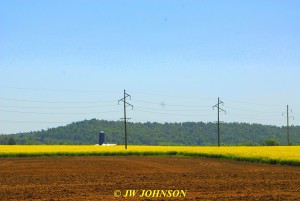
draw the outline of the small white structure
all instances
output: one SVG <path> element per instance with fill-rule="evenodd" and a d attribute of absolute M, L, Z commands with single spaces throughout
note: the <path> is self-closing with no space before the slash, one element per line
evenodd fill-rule
<path fill-rule="evenodd" d="M 100 146 L 115 146 L 118 144 L 103 144 L 101 145 Z M 95 144 L 94 146 L 98 146 L 100 145 L 99 144 Z"/>
<path fill-rule="evenodd" d="M 102 144 L 102 146 L 116 146 L 118 144 Z"/>

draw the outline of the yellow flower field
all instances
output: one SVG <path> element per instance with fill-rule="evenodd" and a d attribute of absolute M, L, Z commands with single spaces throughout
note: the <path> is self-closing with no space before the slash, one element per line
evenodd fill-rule
<path fill-rule="evenodd" d="M 206 157 L 223 158 L 236 160 L 240 160 L 261 162 L 285 164 L 300 165 L 300 146 L 226 146 L 222 147 L 202 146 L 135 146 L 129 145 L 127 150 L 125 150 L 124 146 L 106 146 L 84 145 L 0 145 L 0 157 L 14 157 L 37 156 L 82 156 L 97 155 L 101 156 L 112 155 L 157 155 L 168 156 L 172 155 L 197 157 L 201 156 Z"/>

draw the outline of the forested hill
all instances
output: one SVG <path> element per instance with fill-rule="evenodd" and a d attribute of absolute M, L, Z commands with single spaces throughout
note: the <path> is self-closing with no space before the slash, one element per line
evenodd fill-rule
<path fill-rule="evenodd" d="M 106 134 L 106 143 L 124 144 L 124 123 L 121 121 L 109 121 L 92 119 L 74 123 L 68 125 L 41 131 L 11 135 L 0 135 L 0 142 L 2 145 L 4 141 L 14 141 L 18 144 L 98 144 L 98 132 L 103 130 Z M 192 122 L 176 123 L 148 123 L 128 123 L 128 144 L 135 144 L 162 145 L 213 145 L 217 144 L 217 127 L 215 123 Z M 260 145 L 268 139 L 273 139 L 277 141 L 282 145 L 287 145 L 286 128 L 266 125 L 241 123 L 223 123 L 221 126 L 221 144 L 230 145 Z M 290 129 L 290 142 L 293 144 L 300 144 L 300 126 L 292 127 Z"/>

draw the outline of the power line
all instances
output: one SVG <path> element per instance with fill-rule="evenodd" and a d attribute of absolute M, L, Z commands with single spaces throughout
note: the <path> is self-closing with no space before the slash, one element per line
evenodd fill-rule
<path fill-rule="evenodd" d="M 171 113 L 158 112 L 150 111 L 143 110 L 137 109 L 135 109 L 135 111 L 147 113 L 158 114 L 168 115 L 175 116 L 193 116 L 195 117 L 200 116 L 195 114 L 193 115 L 185 114 Z M 212 115 L 199 115 L 202 116 L 214 116 Z"/>
<path fill-rule="evenodd" d="M 244 116 L 255 118 L 258 117 L 262 117 L 257 119 L 266 118 L 272 120 L 270 119 L 274 119 L 274 115 L 270 116 L 271 115 L 266 115 L 258 114 L 260 115 L 254 114 L 246 114 L 242 113 L 244 114 L 238 113 L 232 113 L 232 112 L 229 114 Z M 273 118 L 268 118 L 271 117 Z"/>
<path fill-rule="evenodd" d="M 128 121 L 126 120 L 131 118 L 127 118 L 126 115 L 126 108 L 127 106 L 131 106 L 133 110 L 133 108 L 134 106 L 127 102 L 126 103 L 126 98 L 128 98 L 128 96 L 131 100 L 131 97 L 128 93 L 127 95 L 125 88 L 124 91 L 124 97 L 118 101 L 118 105 L 121 101 L 122 102 L 124 103 L 124 123 L 125 139 L 125 149 L 127 149 L 127 124 L 126 126 L 127 122 Z"/>
<path fill-rule="evenodd" d="M 180 107 L 195 108 L 205 107 L 207 108 L 211 106 L 202 106 L 196 105 L 198 106 L 192 105 L 181 105 L 167 104 L 163 102 L 159 103 L 155 102 L 152 102 L 140 100 L 132 100 L 133 102 L 148 103 L 146 104 L 158 105 L 164 107 L 170 106 L 175 107 Z"/>
<path fill-rule="evenodd" d="M 0 110 L 0 112 L 14 113 L 27 114 L 38 114 L 38 115 L 42 114 L 57 115 L 76 115 L 81 114 L 79 115 L 86 114 L 96 114 L 107 113 L 120 112 L 118 111 L 113 111 L 97 112 L 87 112 L 83 113 L 85 112 L 81 113 L 56 113 L 40 112 L 30 112 L 20 111 L 4 110 Z"/>
<path fill-rule="evenodd" d="M 249 112 L 258 113 L 262 113 L 266 114 L 264 113 L 273 114 L 278 114 L 278 112 L 268 112 L 264 111 L 252 110 L 239 108 L 227 106 L 223 106 L 226 108 L 237 110 Z"/>
<path fill-rule="evenodd" d="M 43 106 L 20 106 L 4 105 L 0 105 L 1 108 L 10 108 L 27 109 L 79 109 L 94 108 L 109 107 L 116 106 L 116 104 L 114 105 L 109 105 L 93 106 L 59 106 L 61 107 L 53 106 L 49 107 Z"/>
<path fill-rule="evenodd" d="M 248 115 L 233 113 L 227 114 L 229 116 L 237 117 L 245 119 L 261 120 L 272 120 L 276 121 L 281 119 L 278 118 L 278 119 L 271 118 L 273 119 L 269 118 L 258 118 Z"/>
<path fill-rule="evenodd" d="M 174 111 L 179 112 L 177 111 L 182 112 L 198 112 L 196 111 L 203 112 L 207 112 L 212 110 L 194 110 L 196 109 L 190 110 L 176 110 L 172 109 L 156 108 L 151 108 L 139 107 L 135 106 L 135 108 L 145 109 L 147 110 L 162 111 Z"/>
<path fill-rule="evenodd" d="M 283 112 L 282 115 L 284 115 L 284 113 L 286 113 L 287 121 L 287 144 L 289 147 L 290 143 L 290 134 L 289 131 L 290 133 L 289 128 L 289 118 L 292 117 L 294 120 L 294 116 L 291 116 L 289 115 L 289 111 L 292 113 L 292 110 L 289 110 L 289 104 L 288 106 L 287 104 L 287 108 L 286 112 Z"/>
<path fill-rule="evenodd" d="M 10 108 L 27 109 L 61 109 L 59 110 L 64 109 L 80 109 L 93 108 L 97 108 L 108 107 L 117 106 L 115 105 L 106 105 L 90 106 L 59 106 L 61 107 L 55 106 L 48 107 L 44 106 L 22 106 L 6 105 L 0 105 L 1 108 Z"/>
<path fill-rule="evenodd" d="M 22 102 L 39 103 L 65 103 L 70 104 L 75 103 L 73 104 L 80 103 L 86 104 L 89 103 L 95 103 L 112 102 L 116 102 L 114 101 L 101 101 L 103 100 L 95 101 L 54 101 L 38 100 L 32 100 L 20 99 L 4 98 L 0 97 L 0 100 L 5 100 L 18 102 Z"/>
<path fill-rule="evenodd" d="M 247 101 L 239 101 L 232 99 L 227 99 L 230 100 L 232 102 L 240 103 L 252 105 L 261 106 L 265 107 L 268 106 L 269 107 L 270 106 L 279 107 L 279 105 L 275 105 L 271 104 L 267 103 L 269 104 L 256 103 Z"/>
<path fill-rule="evenodd" d="M 11 123 L 33 123 L 48 124 L 50 123 L 53 124 L 51 123 L 56 124 L 60 124 L 64 123 L 62 124 L 68 124 L 72 122 L 54 121 L 56 122 L 50 121 L 23 121 L 7 120 L 0 120 L 0 122 Z"/>
<path fill-rule="evenodd" d="M 172 98 L 188 99 L 200 100 L 198 99 L 202 99 L 211 100 L 215 98 L 209 97 L 189 97 L 185 96 L 171 95 L 167 95 L 164 93 L 163 93 L 147 92 L 147 93 L 139 91 L 131 91 L 132 93 L 143 94 L 149 96 L 160 96 Z"/>
<path fill-rule="evenodd" d="M 224 109 L 220 108 L 220 104 L 224 105 L 224 104 L 220 99 L 218 96 L 218 102 L 217 104 L 213 106 L 213 110 L 215 107 L 218 109 L 218 123 L 217 121 L 218 127 L 218 147 L 220 147 L 220 122 L 219 117 L 220 111 L 221 111 L 225 112 L 226 115 L 226 112 Z"/>
<path fill-rule="evenodd" d="M 89 90 L 73 89 L 61 89 L 45 88 L 34 88 L 20 87 L 4 86 L 0 86 L 0 88 L 12 89 L 19 90 L 35 91 L 39 91 L 56 92 L 73 92 L 96 93 L 100 93 L 98 92 L 105 93 L 115 93 L 119 91 L 115 90 Z"/>
<path fill-rule="evenodd" d="M 44 98 L 44 100 L 18 99 L 4 97 L 0 97 L 1 106 L 0 112 L 26 114 L 34 114 L 41 115 L 39 114 L 60 115 L 76 115 L 74 114 L 82 115 L 108 113 L 120 112 L 113 109 L 115 108 L 106 108 L 112 111 L 94 112 L 98 108 L 111 107 L 116 106 L 115 102 L 115 100 L 76 101 L 57 101 Z M 134 104 L 137 112 L 147 113 L 163 115 L 189 117 L 197 117 L 201 116 L 206 117 L 213 116 L 206 109 L 212 106 L 205 106 L 206 99 L 203 105 L 198 105 L 194 101 L 190 102 L 181 102 L 184 104 L 169 104 L 162 101 L 154 102 L 157 98 L 153 101 L 141 100 L 131 100 L 138 104 Z M 227 106 L 222 107 L 225 109 L 220 108 L 220 104 L 224 104 L 218 97 L 218 103 L 212 108 L 218 108 L 218 146 L 220 146 L 220 111 L 226 112 L 224 109 L 232 111 L 237 113 L 230 112 L 229 116 L 245 119 L 250 119 L 260 121 L 276 121 L 273 114 L 280 114 L 280 111 L 276 112 L 272 112 L 272 108 L 264 107 L 264 110 L 257 106 L 255 111 L 247 108 L 243 108 Z M 124 98 L 120 99 L 118 102 L 124 101 L 124 118 L 125 140 L 125 145 L 127 149 L 127 120 L 131 118 L 126 118 L 126 106 L 133 106 L 126 101 L 127 98 L 132 98 L 124 89 Z M 64 90 L 46 89 L 23 88 L 11 87 L 5 87 L 8 88 L 21 90 L 54 91 L 74 91 L 81 92 L 81 90 L 76 90 L 68 89 Z M 287 108 L 287 136 L 288 146 L 290 143 L 290 124 L 289 126 L 290 117 L 295 118 L 289 115 L 291 111 Z M 270 106 L 270 105 L 245 102 L 249 104 L 265 106 Z M 103 91 L 89 90 L 88 92 L 105 92 Z M 204 112 L 204 115 L 197 115 L 196 112 Z M 172 99 L 170 103 L 177 103 L 172 101 L 175 99 Z M 233 100 L 233 102 L 243 102 L 241 101 L 237 101 Z M 46 112 L 48 108 L 50 112 Z M 67 109 L 71 109 L 69 113 Z M 262 111 L 267 109 L 270 111 Z M 295 105 L 293 109 L 297 108 Z M 63 111 L 56 111 L 55 109 Z M 76 109 L 83 109 L 81 110 L 74 110 Z M 112 92 L 111 90 L 106 92 Z M 191 105 L 188 103 L 194 103 Z M 43 112 L 42 109 L 46 109 Z M 95 108 L 95 110 L 91 109 Z"/>

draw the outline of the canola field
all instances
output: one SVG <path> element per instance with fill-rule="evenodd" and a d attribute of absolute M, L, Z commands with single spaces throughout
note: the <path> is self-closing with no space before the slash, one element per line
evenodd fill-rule
<path fill-rule="evenodd" d="M 242 161 L 260 162 L 265 163 L 295 165 L 300 166 L 300 146 L 225 146 L 221 147 L 207 146 L 136 146 L 129 145 L 127 149 L 120 145 L 116 146 L 106 146 L 84 145 L 0 145 L 0 157 L 27 157 L 50 156 L 115 156 L 113 155 L 122 156 L 174 156 L 197 157 L 219 158 Z"/>

